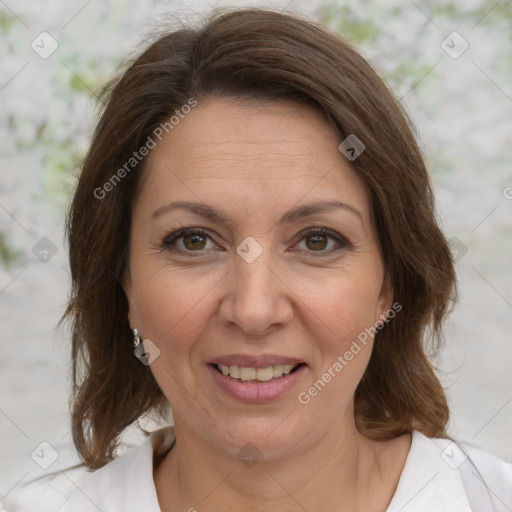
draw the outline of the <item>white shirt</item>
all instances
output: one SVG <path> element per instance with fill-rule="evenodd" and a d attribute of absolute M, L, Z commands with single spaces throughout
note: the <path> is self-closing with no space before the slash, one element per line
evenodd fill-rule
<path fill-rule="evenodd" d="M 479 449 L 466 445 L 459 445 L 445 439 L 430 439 L 415 430 L 412 435 L 412 443 L 396 491 L 385 512 L 512 512 L 512 464 Z M 155 432 L 138 448 L 121 456 L 109 464 L 89 475 L 77 484 L 68 482 L 66 490 L 62 489 L 60 496 L 47 500 L 33 493 L 26 503 L 15 508 L 6 508 L 10 512 L 161 512 L 153 479 L 153 455 L 168 453 L 175 441 L 174 427 L 166 427 Z M 473 465 L 463 452 L 468 453 Z"/>

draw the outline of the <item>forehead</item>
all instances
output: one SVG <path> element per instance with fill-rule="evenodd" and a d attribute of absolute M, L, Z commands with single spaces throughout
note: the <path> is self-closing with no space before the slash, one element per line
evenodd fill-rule
<path fill-rule="evenodd" d="M 367 199 L 366 187 L 338 150 L 339 136 L 322 115 L 313 108 L 289 102 L 274 102 L 258 105 L 249 101 L 208 100 L 200 103 L 175 126 L 151 152 L 140 194 L 155 204 L 184 197 L 195 200 L 215 199 L 218 204 L 236 196 L 269 203 L 273 197 L 285 207 L 303 197 L 308 200 L 323 197 L 350 199 L 364 209 Z"/>

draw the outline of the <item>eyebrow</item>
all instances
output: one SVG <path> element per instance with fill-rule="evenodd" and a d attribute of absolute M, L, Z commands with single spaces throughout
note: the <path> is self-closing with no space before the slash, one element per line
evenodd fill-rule
<path fill-rule="evenodd" d="M 277 224 L 281 225 L 293 223 L 305 217 L 320 213 L 330 212 L 338 209 L 342 209 L 358 217 L 364 228 L 364 224 L 362 214 L 355 207 L 350 204 L 335 200 L 325 201 L 308 203 L 289 210 L 285 212 Z M 152 217 L 153 219 L 165 213 L 167 213 L 175 209 L 184 209 L 203 217 L 212 220 L 222 223 L 229 224 L 229 220 L 219 211 L 205 204 L 201 203 L 185 201 L 176 201 L 162 206 L 153 212 Z"/>

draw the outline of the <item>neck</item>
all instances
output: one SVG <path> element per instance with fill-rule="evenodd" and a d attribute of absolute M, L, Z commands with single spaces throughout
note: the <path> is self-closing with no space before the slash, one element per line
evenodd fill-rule
<path fill-rule="evenodd" d="M 244 461 L 208 443 L 187 428 L 179 418 L 175 417 L 177 443 L 155 470 L 155 483 L 162 511 L 167 512 L 196 509 L 205 512 L 221 510 L 231 511 L 243 509 L 288 511 L 307 510 L 311 512 L 337 510 L 361 511 L 382 510 L 389 503 L 396 487 L 410 443 L 406 442 L 404 456 L 388 458 L 389 450 L 384 448 L 384 443 L 372 441 L 358 433 L 354 425 L 343 430 L 341 425 L 331 429 L 317 442 L 312 443 L 278 458 L 263 458 L 252 462 Z"/>

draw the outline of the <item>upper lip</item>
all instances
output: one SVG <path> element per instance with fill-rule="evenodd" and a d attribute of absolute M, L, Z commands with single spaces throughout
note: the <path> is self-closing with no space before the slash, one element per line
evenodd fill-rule
<path fill-rule="evenodd" d="M 252 368 L 264 368 L 279 365 L 295 365 L 305 362 L 297 358 L 281 355 L 269 354 L 257 355 L 259 356 L 244 354 L 229 354 L 216 357 L 209 362 L 212 364 L 220 364 L 228 366 L 236 366 Z"/>

